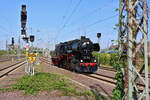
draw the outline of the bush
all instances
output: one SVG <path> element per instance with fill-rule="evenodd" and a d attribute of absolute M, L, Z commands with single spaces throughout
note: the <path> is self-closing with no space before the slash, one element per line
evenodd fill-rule
<path fill-rule="evenodd" d="M 110 66 L 114 66 L 118 60 L 119 57 L 117 53 L 113 53 L 111 54 L 110 55 Z"/>
<path fill-rule="evenodd" d="M 100 64 L 109 66 L 113 66 L 116 70 L 116 68 L 118 61 L 119 55 L 116 53 L 106 54 L 108 53 L 103 53 L 93 52 L 93 55 L 98 62 L 98 57 L 99 55 L 99 60 Z M 126 55 L 122 55 L 122 57 L 120 61 L 119 60 L 119 65 L 120 67 L 124 67 L 128 64 L 127 63 L 126 59 L 127 61 L 126 56 Z M 150 58 L 149 59 L 150 61 Z"/>
<path fill-rule="evenodd" d="M 99 60 L 100 64 L 104 65 L 113 66 L 114 65 L 117 60 L 118 62 L 118 55 L 119 54 L 115 53 L 110 54 L 104 53 L 93 52 L 93 55 L 98 62 L 98 57 L 99 55 Z"/>
<path fill-rule="evenodd" d="M 122 70 L 119 68 L 125 68 L 127 65 L 127 59 L 126 54 L 121 55 L 121 58 L 118 53 L 114 53 L 108 54 L 95 52 L 94 51 L 93 56 L 95 56 L 98 61 L 98 56 L 100 56 L 99 60 L 100 64 L 106 65 L 113 66 L 113 68 L 117 70 L 117 72 L 115 76 L 115 78 L 117 81 L 116 87 L 113 89 L 112 93 L 113 97 L 112 95 L 112 100 L 121 100 L 122 96 L 123 98 L 124 92 L 124 83 Z"/>
<path fill-rule="evenodd" d="M 0 56 L 2 56 L 6 55 L 7 52 L 4 50 L 0 50 Z"/>
<path fill-rule="evenodd" d="M 93 55 L 97 61 L 99 60 L 100 64 L 105 65 L 110 65 L 110 55 L 108 54 L 103 53 L 93 52 Z M 98 58 L 99 56 L 99 59 Z"/>

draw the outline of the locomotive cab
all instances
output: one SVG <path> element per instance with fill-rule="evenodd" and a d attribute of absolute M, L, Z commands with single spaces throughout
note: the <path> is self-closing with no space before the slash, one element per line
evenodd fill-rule
<path fill-rule="evenodd" d="M 100 47 L 98 43 L 94 43 L 93 46 L 93 51 L 99 51 L 100 49 Z"/>

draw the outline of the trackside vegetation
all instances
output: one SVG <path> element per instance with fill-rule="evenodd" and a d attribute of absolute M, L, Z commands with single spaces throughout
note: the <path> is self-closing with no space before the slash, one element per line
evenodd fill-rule
<path fill-rule="evenodd" d="M 102 66 L 114 68 L 116 71 L 117 69 L 117 72 L 115 76 L 115 78 L 117 81 L 117 83 L 115 87 L 112 92 L 112 100 L 121 100 L 124 95 L 124 83 L 123 74 L 121 68 L 125 68 L 123 69 L 128 70 L 126 69 L 127 63 L 127 56 L 126 54 L 122 54 L 121 56 L 117 53 L 103 53 L 93 52 L 93 55 L 100 64 Z M 142 62 L 138 62 L 137 60 L 136 64 L 137 62 L 137 68 L 141 69 L 139 68 L 141 68 L 143 63 Z M 144 60 L 143 56 L 144 55 L 140 54 L 140 60 Z M 148 57 L 149 64 L 148 64 L 150 67 L 150 57 Z M 149 70 L 150 72 L 150 68 L 149 66 Z"/>
<path fill-rule="evenodd" d="M 5 56 L 7 52 L 4 50 L 0 50 L 0 57 L 3 56 Z"/>
<path fill-rule="evenodd" d="M 118 61 L 119 57 L 118 53 L 109 53 L 111 54 L 103 53 L 93 52 L 93 54 L 97 60 L 99 60 L 100 64 L 107 66 L 112 67 L 116 70 L 117 70 L 117 74 L 116 72 L 115 78 L 117 81 L 117 83 L 115 87 L 112 92 L 112 100 L 121 100 L 124 95 L 124 83 L 122 70 L 119 68 L 125 68 L 126 64 L 127 66 L 126 55 L 122 55 L 120 61 L 119 59 Z M 99 59 L 98 58 L 99 56 Z"/>
<path fill-rule="evenodd" d="M 117 60 L 118 62 L 118 57 L 119 57 L 117 53 L 110 53 L 112 54 L 103 53 L 93 52 L 93 56 L 95 57 L 97 61 L 99 60 L 100 64 L 103 65 L 110 67 L 116 67 L 113 65 L 116 65 Z M 98 58 L 99 56 L 99 59 Z"/>
<path fill-rule="evenodd" d="M 99 58 L 100 65 L 103 65 L 107 67 L 115 68 L 116 70 L 116 64 L 117 66 L 116 62 L 117 64 L 119 55 L 116 53 L 108 53 L 110 54 L 106 53 L 103 53 L 93 52 L 93 55 L 96 59 L 98 62 L 98 56 Z M 125 63 L 126 66 L 127 64 L 127 62 L 125 56 L 124 59 L 120 61 L 121 65 L 120 63 L 120 67 L 123 67 L 123 63 Z M 149 72 L 150 70 L 150 55 L 148 58 Z M 142 63 L 138 64 L 139 66 L 138 65 L 139 69 L 142 65 Z M 142 55 L 140 55 L 141 59 L 144 59 Z"/>
<path fill-rule="evenodd" d="M 83 96 L 88 99 L 89 100 L 91 100 L 87 98 L 89 98 L 94 97 L 93 93 L 89 90 L 90 91 L 86 90 L 87 91 L 83 90 L 82 91 L 76 90 L 77 87 L 70 82 L 69 81 L 68 79 L 63 76 L 56 74 L 54 74 L 41 72 L 39 73 L 38 73 L 32 76 L 28 75 L 26 75 L 21 78 L 14 84 L 13 84 L 8 88 L 0 88 L 0 91 L 7 91 L 22 90 L 24 91 L 24 95 L 26 95 L 31 94 L 36 96 L 36 94 L 37 96 L 39 91 L 45 91 L 50 92 L 54 90 L 56 90 L 60 91 L 62 96 L 64 95 L 65 96 Z"/>
<path fill-rule="evenodd" d="M 7 50 L 9 51 L 4 50 L 0 50 L 0 57 L 12 55 L 17 55 L 17 50 Z M 25 50 L 20 50 L 21 52 L 21 54 L 25 54 Z"/>

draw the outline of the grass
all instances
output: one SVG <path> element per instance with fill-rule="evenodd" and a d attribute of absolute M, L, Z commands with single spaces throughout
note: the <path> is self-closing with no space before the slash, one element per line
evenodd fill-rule
<path fill-rule="evenodd" d="M 99 56 L 99 61 L 101 66 L 104 66 L 109 68 L 113 68 L 113 64 L 114 65 L 112 62 L 111 64 L 112 60 L 116 61 L 119 59 L 114 57 L 116 56 L 112 56 L 115 55 L 115 53 L 110 54 L 104 53 L 93 52 L 93 56 L 97 59 L 98 62 L 98 54 Z M 140 70 L 143 64 L 143 62 L 136 62 L 138 63 L 136 67 L 137 67 L 138 70 Z M 149 68 L 148 66 L 149 73 L 150 71 L 150 55 L 148 58 L 149 63 L 148 64 Z M 139 58 L 141 59 L 139 60 L 144 60 L 143 56 Z M 112 57 L 113 59 L 110 58 Z M 127 61 L 126 60 L 126 62 L 127 62 Z"/>
<path fill-rule="evenodd" d="M 103 66 L 109 68 L 113 68 L 113 66 L 100 64 L 100 66 Z"/>
<path fill-rule="evenodd" d="M 17 81 L 17 83 L 13 84 L 8 88 L 0 88 L 0 91 L 9 91 L 22 90 L 24 91 L 24 95 L 31 94 L 36 96 L 36 94 L 37 96 L 39 91 L 45 91 L 50 92 L 54 90 L 56 90 L 61 91 L 62 95 L 69 96 L 85 96 L 83 97 L 88 98 L 92 96 L 93 95 L 91 91 L 80 91 L 75 88 L 75 85 L 74 85 L 68 81 L 65 77 L 61 76 L 62 75 L 47 73 L 41 72 L 36 74 L 32 76 L 27 75 L 25 76 L 24 76 Z"/>
<path fill-rule="evenodd" d="M 5 50 L 0 50 L 0 57 L 5 56 L 7 53 Z"/>

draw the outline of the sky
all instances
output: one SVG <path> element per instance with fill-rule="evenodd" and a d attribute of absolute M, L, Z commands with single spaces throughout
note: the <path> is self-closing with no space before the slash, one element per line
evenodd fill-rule
<path fill-rule="evenodd" d="M 0 49 L 5 49 L 6 41 L 7 39 L 10 44 L 11 42 L 11 37 L 15 37 L 15 43 L 17 43 L 19 35 L 21 38 L 21 25 L 20 18 L 21 6 L 22 4 L 26 4 L 27 8 L 27 35 L 35 35 L 35 39 L 34 46 L 37 46 L 43 48 L 49 48 L 54 49 L 55 42 L 56 43 L 63 42 L 78 38 L 80 38 L 81 35 L 85 35 L 90 38 L 93 42 L 97 42 L 97 38 L 96 35 L 99 31 L 102 35 L 101 40 L 101 48 L 105 48 L 109 45 L 111 45 L 111 40 L 117 40 L 118 38 L 118 31 L 114 29 L 116 23 L 117 25 L 118 21 L 118 12 L 114 11 L 119 7 L 119 0 L 0 0 Z M 150 0 L 148 0 L 148 5 L 150 8 Z M 22 46 L 24 46 L 24 41 L 20 41 L 22 42 Z M 37 44 L 37 39 L 39 44 L 38 46 Z"/>

